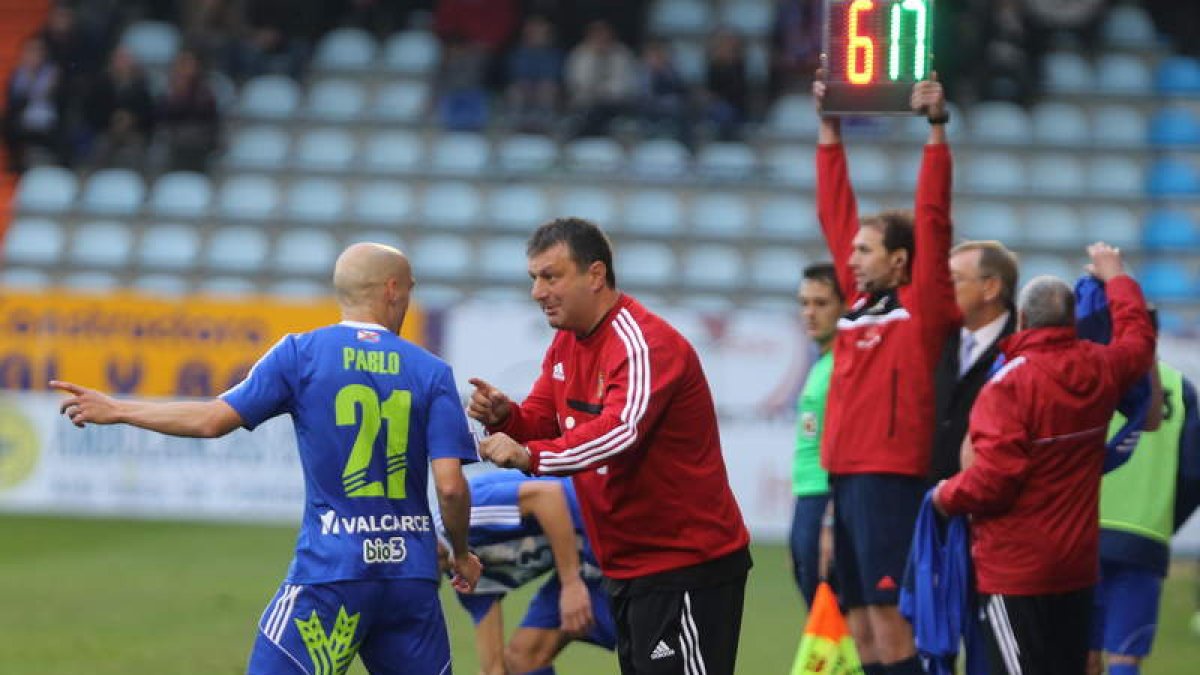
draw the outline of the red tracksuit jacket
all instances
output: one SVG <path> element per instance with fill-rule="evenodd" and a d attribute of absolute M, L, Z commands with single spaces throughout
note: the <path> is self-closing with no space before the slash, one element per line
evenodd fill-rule
<path fill-rule="evenodd" d="M 593 333 L 581 339 L 569 331 L 559 331 L 549 348 L 533 390 L 496 431 L 503 431 L 529 448 L 534 474 L 572 475 L 591 542 L 604 574 L 615 579 L 628 579 L 699 564 L 734 552 L 748 545 L 749 535 L 727 479 L 712 396 L 698 357 L 691 345 L 671 326 L 630 297 L 623 295 Z"/>
<path fill-rule="evenodd" d="M 974 464 L 941 485 L 936 498 L 946 513 L 972 515 L 972 551 L 979 591 L 990 594 L 1039 595 L 1071 592 L 1094 584 L 1098 581 L 1099 493 L 1109 423 L 1121 394 L 1153 365 L 1155 338 L 1140 289 L 1129 276 L 1112 279 L 1106 286 L 1113 322 L 1113 340 L 1107 346 L 1077 339 L 1073 327 L 1024 330 L 1000 343 L 1008 363 L 985 385 L 972 409 L 969 431 L 975 454 Z"/>
<path fill-rule="evenodd" d="M 850 312 L 839 321 L 834 346 L 834 362 L 821 447 L 822 465 L 833 474 L 887 473 L 923 478 L 927 476 L 935 415 L 934 371 L 946 338 L 961 321 L 950 280 L 948 262 L 952 234 L 950 218 L 951 156 L 947 145 L 926 145 L 917 186 L 914 216 L 915 253 L 911 263 L 911 283 L 884 294 L 869 295 L 855 292 L 856 285 L 849 263 L 853 239 L 859 228 L 859 218 L 842 145 L 819 145 L 817 156 L 818 216 L 836 268 L 839 283 L 850 300 Z"/>

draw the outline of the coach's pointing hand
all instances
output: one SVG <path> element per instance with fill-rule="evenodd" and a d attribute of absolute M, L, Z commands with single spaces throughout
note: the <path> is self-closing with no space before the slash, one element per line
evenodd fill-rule
<path fill-rule="evenodd" d="M 480 457 L 493 463 L 502 468 L 515 468 L 525 472 L 530 471 L 531 463 L 529 451 L 506 434 L 502 433 L 495 433 L 481 440 L 479 446 Z"/>
<path fill-rule="evenodd" d="M 469 416 L 488 426 L 495 426 L 503 423 L 508 417 L 511 411 L 511 401 L 503 392 L 480 378 L 472 378 L 468 381 L 476 388 L 471 396 L 468 408 Z"/>
<path fill-rule="evenodd" d="M 72 395 L 61 403 L 60 412 L 68 417 L 75 426 L 83 428 L 85 423 L 104 424 L 111 424 L 119 421 L 116 401 L 103 393 L 68 382 L 53 380 L 49 382 L 50 387 Z"/>

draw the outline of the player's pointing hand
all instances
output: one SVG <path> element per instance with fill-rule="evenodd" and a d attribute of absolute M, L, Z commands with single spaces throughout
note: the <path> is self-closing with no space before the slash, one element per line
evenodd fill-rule
<path fill-rule="evenodd" d="M 69 382 L 53 380 L 49 382 L 49 387 L 72 395 L 60 404 L 60 413 L 65 414 L 76 427 L 83 428 L 86 423 L 101 424 L 112 424 L 120 421 L 118 415 L 118 404 L 114 399 L 98 391 L 86 388 Z"/>
<path fill-rule="evenodd" d="M 472 378 L 468 380 L 475 388 L 471 396 L 468 408 L 469 416 L 488 426 L 495 426 L 503 423 L 508 417 L 511 411 L 511 401 L 503 392 L 480 378 Z"/>

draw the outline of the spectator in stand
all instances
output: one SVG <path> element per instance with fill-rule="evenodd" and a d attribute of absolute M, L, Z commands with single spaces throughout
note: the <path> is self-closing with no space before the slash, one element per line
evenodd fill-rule
<path fill-rule="evenodd" d="M 133 168 L 140 166 L 154 126 L 154 102 L 144 74 L 132 53 L 119 46 L 111 55 L 107 71 L 99 76 L 85 100 L 84 112 L 89 135 L 93 143 L 91 161 L 100 166 L 116 164 Z"/>
<path fill-rule="evenodd" d="M 62 119 L 63 113 L 63 99 L 60 84 L 60 68 L 48 59 L 45 44 L 40 38 L 33 38 L 24 43 L 18 63 L 9 80 L 7 88 L 7 102 L 4 118 L 4 135 L 11 171 L 23 171 L 30 160 L 29 150 L 35 148 L 48 152 L 61 162 L 63 157 Z"/>
<path fill-rule="evenodd" d="M 488 100 L 484 87 L 487 56 L 480 46 L 460 36 L 451 35 L 444 39 L 441 60 L 436 78 L 437 88 L 436 102 L 439 121 L 446 128 L 452 130 L 478 130 L 486 126 L 488 118 Z"/>
<path fill-rule="evenodd" d="M 510 112 L 519 129 L 533 131 L 545 131 L 555 119 L 561 92 L 561 82 L 564 58 L 563 52 L 554 43 L 554 28 L 543 16 L 531 16 L 523 26 L 521 42 L 508 57 L 508 85 L 507 98 Z"/>
<path fill-rule="evenodd" d="M 75 10 L 67 4 L 59 3 L 52 8 L 41 36 L 46 49 L 48 59 L 57 65 L 60 76 L 60 89 L 66 101 L 73 101 L 86 94 L 103 63 L 106 47 L 95 35 L 91 35 L 80 24 Z"/>
<path fill-rule="evenodd" d="M 1174 38 L 1173 43 L 1176 49 L 1185 54 L 1195 57 L 1200 57 L 1200 3 L 1190 2 L 1181 2 L 1177 0 L 1147 0 L 1143 3 L 1151 15 L 1158 30 Z"/>
<path fill-rule="evenodd" d="M 461 39 L 481 48 L 491 56 L 506 48 L 518 28 L 520 17 L 518 3 L 514 0 L 437 0 L 434 15 L 434 31 L 443 40 L 454 38 Z"/>
<path fill-rule="evenodd" d="M 184 41 L 205 61 L 232 75 L 239 74 L 240 60 L 240 38 L 245 35 L 247 29 L 243 17 L 240 3 L 235 0 L 194 0 L 185 4 L 181 11 L 181 29 Z"/>
<path fill-rule="evenodd" d="M 822 44 L 821 28 L 823 16 L 823 4 L 821 0 L 780 0 L 776 10 L 771 36 L 772 47 L 769 88 L 772 98 L 797 90 L 807 85 L 813 72 L 819 67 Z"/>
<path fill-rule="evenodd" d="M 964 96 L 971 99 L 1004 100 L 1028 104 L 1036 91 L 1040 50 L 1037 44 L 1037 33 L 1033 27 L 1021 0 L 971 0 L 963 13 L 957 27 L 963 32 L 960 44 L 965 46 L 961 62 L 974 64 L 973 68 L 964 66 L 961 84 Z"/>
<path fill-rule="evenodd" d="M 206 79 L 205 69 L 195 52 L 184 50 L 177 55 L 172 65 L 167 84 L 166 92 L 160 104 L 160 118 L 169 156 L 169 164 L 172 169 L 204 171 L 210 154 L 217 148 L 220 122 L 216 98 Z"/>
<path fill-rule="evenodd" d="M 689 91 L 673 60 L 669 46 L 661 40 L 651 40 L 643 47 L 640 77 L 640 98 L 638 106 L 641 117 L 648 124 L 651 135 L 663 135 L 675 138 L 686 144 L 691 142 L 690 129 Z"/>
<path fill-rule="evenodd" d="M 235 70 L 234 77 L 249 77 L 266 73 L 283 74 L 300 80 L 309 55 L 311 42 L 317 31 L 314 3 L 289 0 L 244 0 L 244 14 L 248 33 L 239 42 L 237 49 L 238 66 Z"/>
<path fill-rule="evenodd" d="M 629 108 L 637 93 L 638 66 L 632 51 L 616 39 L 610 26 L 606 22 L 598 21 L 589 25 L 585 39 L 569 53 L 566 65 L 566 84 L 571 107 L 581 118 L 579 133 L 583 135 L 603 134 L 612 118 Z"/>
<path fill-rule="evenodd" d="M 717 30 L 709 41 L 703 100 L 706 121 L 714 125 L 722 139 L 731 140 L 737 136 L 740 126 L 745 119 L 748 105 L 748 85 L 744 43 L 738 34 L 728 29 Z"/>

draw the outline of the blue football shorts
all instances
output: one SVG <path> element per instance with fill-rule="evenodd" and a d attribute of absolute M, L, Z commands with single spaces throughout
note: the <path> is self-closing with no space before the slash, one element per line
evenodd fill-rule
<path fill-rule="evenodd" d="M 551 574 L 530 600 L 527 610 L 519 627 L 540 629 L 557 630 L 561 627 L 561 616 L 559 603 L 561 587 L 557 575 Z M 602 579 L 585 580 L 591 598 L 594 626 L 588 634 L 580 639 L 609 650 L 616 649 L 616 631 L 608 595 L 604 589 Z M 501 594 L 483 594 L 479 595 L 457 594 L 460 603 L 471 615 L 474 622 L 478 624 L 494 604 L 505 596 Z"/>
<path fill-rule="evenodd" d="M 1094 598 L 1091 643 L 1091 649 L 1128 656 L 1145 657 L 1150 653 L 1155 636 L 1163 579 L 1151 571 L 1133 566 L 1101 561 L 1101 582 L 1096 586 Z"/>

